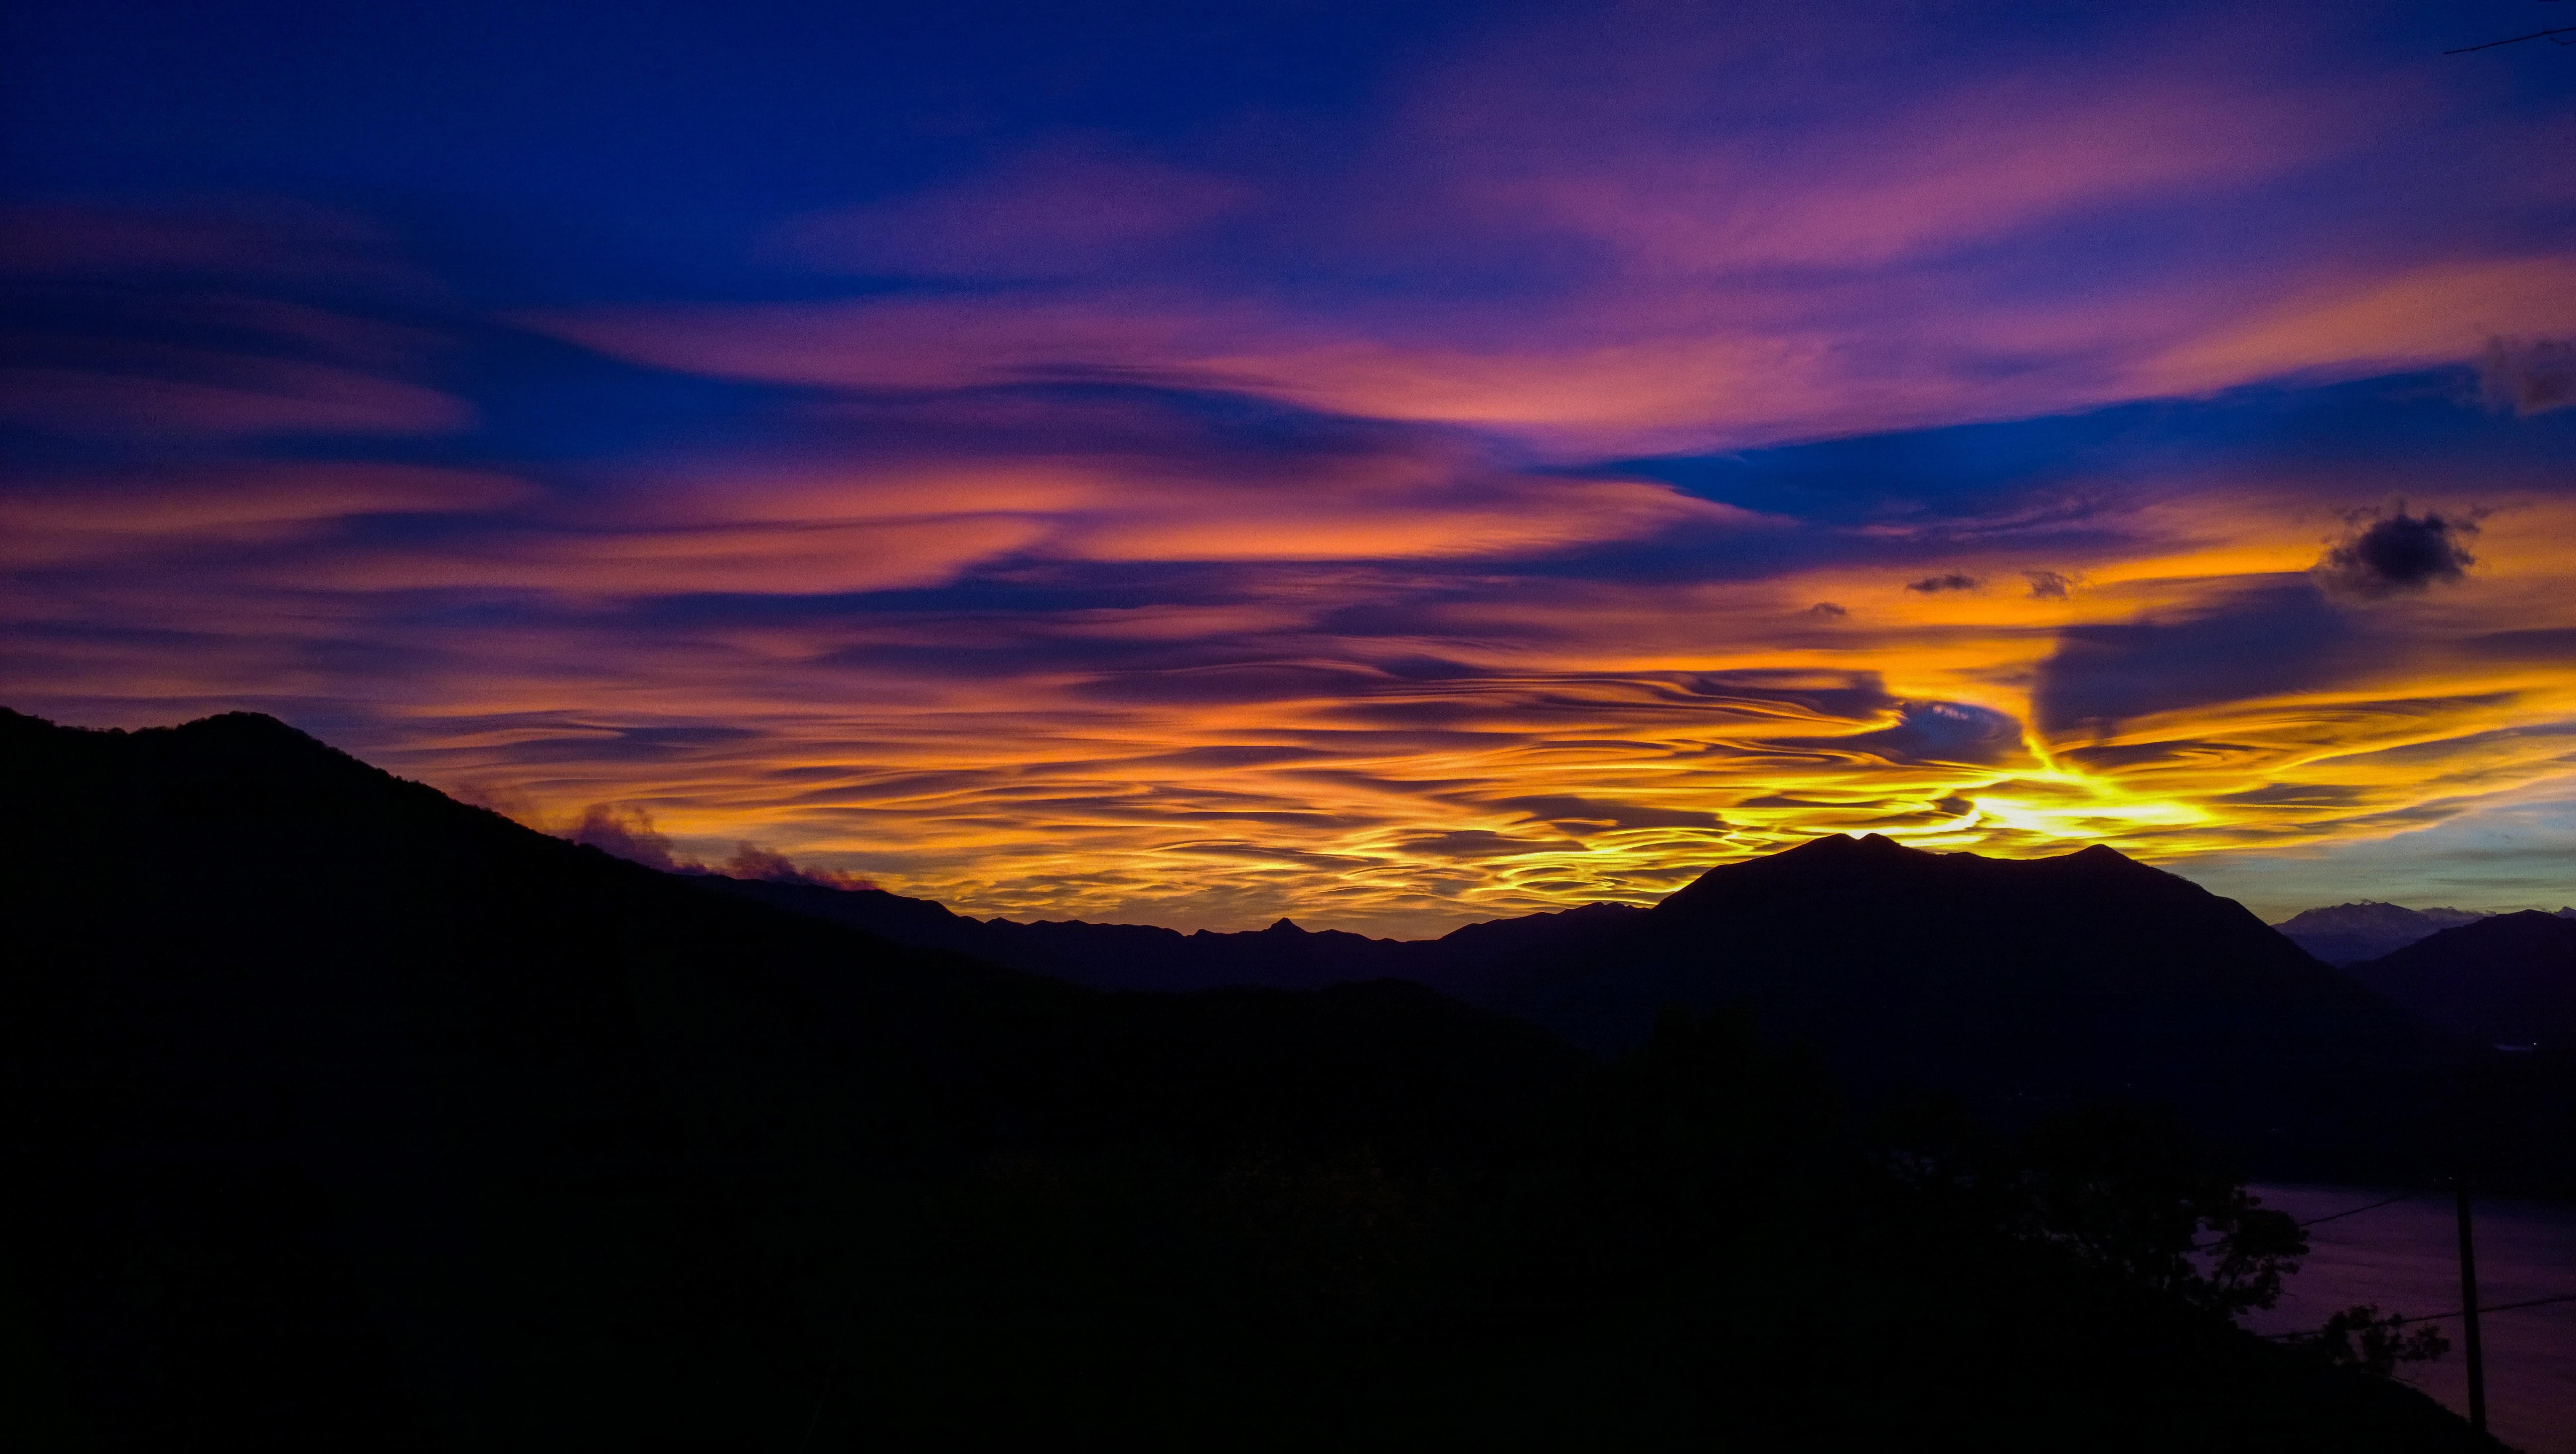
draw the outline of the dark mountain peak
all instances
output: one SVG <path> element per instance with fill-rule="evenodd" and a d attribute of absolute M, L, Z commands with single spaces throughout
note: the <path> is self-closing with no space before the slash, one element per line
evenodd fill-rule
<path fill-rule="evenodd" d="M 173 726 L 138 729 L 130 733 L 118 728 L 85 728 L 61 723 L 0 707 L 0 727 L 23 737 L 42 738 L 68 747 L 84 740 L 107 742 L 131 738 L 139 742 L 177 743 L 195 747 L 259 744 L 307 751 L 336 759 L 345 755 L 277 718 L 263 713 L 240 711 L 210 715 Z"/>
<path fill-rule="evenodd" d="M 2537 910 L 2524 910 L 2488 915 L 2444 930 L 2433 938 L 2448 940 L 2460 936 L 2455 942 L 2475 942 L 2481 940 L 2500 940 L 2511 937 L 2543 936 L 2551 942 L 2576 943 L 2576 926 L 2571 926 L 2566 915 Z"/>
<path fill-rule="evenodd" d="M 233 712 L 197 719 L 180 725 L 124 731 L 64 726 L 14 712 L 0 719 L 0 737 L 11 749 L 0 757 L 13 781 L 25 773 L 48 780 L 25 785 L 52 806 L 69 804 L 83 790 L 74 785 L 85 778 L 102 797 L 96 811 L 139 811 L 164 819 L 204 823 L 227 819 L 280 826 L 298 819 L 343 821 L 387 812 L 462 822 L 494 817 L 363 762 L 265 713 Z M 228 851 L 251 851 L 246 843 L 234 843 Z"/>
<path fill-rule="evenodd" d="M 1716 895 L 1724 885 L 1776 880 L 1803 883 L 1847 883 L 1880 878 L 1916 865 L 1929 865 L 1943 856 L 1908 847 L 1880 834 L 1853 835 L 1827 834 L 1773 854 L 1713 867 L 1655 906 L 1658 913 Z"/>
<path fill-rule="evenodd" d="M 2576 919 L 2530 910 L 2484 917 L 2434 933 L 2380 957 L 2351 965 L 2347 972 L 2365 984 L 2436 1021 L 2492 1044 L 2576 1045 Z"/>
<path fill-rule="evenodd" d="M 2096 843 L 2071 853 L 2035 860 L 1985 860 L 1981 861 L 2041 866 L 2058 873 L 2076 872 L 2101 882 L 2121 881 L 2185 883 L 2189 881 L 2131 857 L 2105 844 Z M 1964 858 L 1981 858 L 1977 855 L 1955 855 Z"/>
<path fill-rule="evenodd" d="M 1284 915 L 1262 932 L 1269 934 L 1288 936 L 1303 936 L 1308 932 Z"/>
<path fill-rule="evenodd" d="M 1619 901 L 1597 901 L 1582 904 L 1559 912 L 1563 914 L 1596 918 L 1633 914 L 1642 911 L 1642 906 Z M 2562 912 L 2576 915 L 2576 909 Z"/>
<path fill-rule="evenodd" d="M 1877 833 L 1854 835 L 1836 833 L 1822 836 L 1784 851 L 1771 857 L 1823 861 L 1844 860 L 1855 861 L 1871 859 L 1886 860 L 1922 852 L 1908 848 L 1892 839 Z"/>
<path fill-rule="evenodd" d="M 1555 959 L 1496 977 L 1489 1002 L 1517 1009 L 1594 1048 L 1614 1050 L 1637 1042 L 1668 1003 L 1706 1009 L 1744 1001 L 1774 1029 L 1815 1036 L 1853 1074 L 1977 1086 L 2007 1099 L 2041 1083 L 2124 1095 L 2189 1094 L 2214 1113 L 2223 1102 L 2212 1054 L 2247 1085 L 2280 1086 L 2294 1041 L 2321 1066 L 2349 1056 L 2441 1056 L 2450 1043 L 2331 972 L 2234 902 L 2104 845 L 2028 859 L 1926 851 L 1874 835 L 1818 839 L 1776 854 L 1715 867 L 1600 944 L 1571 946 Z"/>
<path fill-rule="evenodd" d="M 2001 858 L 1966 852 L 1939 852 L 1911 847 L 1875 833 L 1860 836 L 1828 835 L 1767 856 L 1712 868 L 1664 901 L 1655 912 L 1669 919 L 1671 910 L 1695 915 L 1725 903 L 1736 909 L 1735 895 L 1787 893 L 1833 897 L 1903 893 L 1955 893 L 1966 884 L 2052 886 L 2062 893 L 2074 879 L 2120 892 L 2166 894 L 2180 888 L 2199 889 L 2186 881 L 2099 844 L 2050 858 Z"/>
<path fill-rule="evenodd" d="M 268 714 L 249 711 L 233 711 L 188 721 L 171 730 L 177 735 L 243 741 L 266 741 L 307 745 L 326 751 L 330 750 L 317 739 Z"/>

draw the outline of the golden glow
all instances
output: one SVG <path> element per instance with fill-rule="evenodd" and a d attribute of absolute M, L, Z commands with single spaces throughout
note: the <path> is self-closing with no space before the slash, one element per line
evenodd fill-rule
<path fill-rule="evenodd" d="M 2321 551 L 2318 514 L 2235 494 L 2136 511 L 2115 554 L 2001 549 L 1946 562 L 1974 588 L 1912 591 L 1908 571 L 1834 564 L 1742 582 L 1668 585 L 1307 561 L 1231 562 L 1205 602 L 1068 610 L 1000 607 L 719 619 L 641 631 L 614 608 L 557 610 L 477 624 L 469 613 L 402 621 L 376 593 L 435 576 L 382 578 L 374 548 L 339 547 L 172 579 L 146 571 L 92 584 L 77 604 L 16 596 L 16 610 L 186 622 L 191 646 L 86 647 L 30 662 L 51 697 L 113 702 L 127 721 L 241 703 L 312 722 L 297 694 L 350 691 L 317 663 L 355 640 L 405 663 L 353 750 L 549 824 L 600 801 L 643 804 L 666 832 L 713 855 L 749 838 L 974 912 L 1236 925 L 1279 913 L 1400 933 L 1589 900 L 1649 900 L 1712 864 L 1832 831 L 1877 831 L 1924 847 L 2033 855 L 2098 840 L 2152 860 L 2379 835 L 2565 778 L 2576 717 L 2576 675 L 2546 653 L 2516 657 L 2511 642 L 2576 627 L 2558 563 L 2576 548 L 2576 504 L 2531 500 L 2479 539 L 2482 561 L 2467 581 L 2384 601 L 2331 602 L 2292 565 Z M 2277 653 L 2278 679 L 2213 664 L 2205 692 L 2189 659 L 2154 666 L 2173 702 L 2138 697 L 2120 717 L 2043 731 L 2036 693 L 2085 629 L 2156 632 L 2243 607 L 2249 591 L 2305 602 L 2348 634 L 2311 661 L 2252 622 L 2248 646 Z M 645 568 L 679 570 L 676 556 L 595 544 L 548 558 L 559 589 L 611 598 Z M 705 569 L 798 584 L 811 546 L 789 539 L 764 562 L 758 533 L 721 535 Z M 139 513 L 121 541 L 196 541 L 201 517 L 171 508 L 165 538 Z M 369 509 L 376 476 L 359 475 L 347 494 L 256 495 Z M 2034 596 L 2021 572 L 2046 569 L 2078 582 L 2060 599 Z M 1776 524 L 1720 510 L 1704 521 L 1766 540 Z"/>
<path fill-rule="evenodd" d="M 1709 865 L 1832 831 L 1877 831 L 1923 847 L 2034 855 L 2098 840 L 2152 860 L 2381 834 L 2567 775 L 2576 681 L 2557 665 L 2462 653 L 2456 643 L 2497 629 L 2576 628 L 2576 602 L 2555 591 L 2546 539 L 2576 543 L 2576 514 L 2557 506 L 2522 521 L 2523 547 L 2456 592 L 2380 606 L 2374 642 L 2329 680 L 2188 705 L 2045 738 L 2032 728 L 2031 688 L 2066 627 L 2223 604 L 2248 584 L 2308 589 L 2303 577 L 2226 570 L 2302 548 L 2238 543 L 2200 556 L 2145 546 L 2173 575 L 2138 577 L 2111 560 L 2081 563 L 2102 586 L 2059 603 L 2004 589 L 1923 595 L 1841 571 L 1682 594 L 1612 584 L 1521 581 L 1473 600 L 1414 607 L 1411 633 L 1365 639 L 1331 635 L 1321 622 L 1338 605 L 1434 589 L 1389 571 L 1275 566 L 1239 583 L 1252 605 L 1064 620 L 1010 615 L 697 634 L 630 665 L 602 656 L 575 686 L 494 673 L 408 725 L 406 759 L 448 783 L 502 784 L 559 816 L 595 801 L 640 801 L 682 839 L 757 838 L 975 912 L 1237 924 L 1276 912 L 1400 931 L 1590 900 L 1653 898 Z M 990 679 L 893 665 L 1061 636 L 1190 639 L 1226 632 L 1226 660 L 1124 676 L 1065 660 Z M 582 719 L 604 749 L 663 723 L 723 723 L 756 733 L 632 758 L 578 751 Z M 810 664 L 838 650 L 876 663 L 820 691 Z M 1831 593 L 1849 614 L 1820 621 L 1779 606 Z M 554 766 L 529 762 L 529 747 L 571 750 Z M 542 724 L 496 734 L 489 724 L 516 716 Z M 2018 584 L 2008 559 L 1977 564 Z"/>

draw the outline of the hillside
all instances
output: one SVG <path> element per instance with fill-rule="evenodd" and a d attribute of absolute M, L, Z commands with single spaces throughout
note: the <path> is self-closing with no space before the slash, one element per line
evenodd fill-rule
<path fill-rule="evenodd" d="M 1638 1045 L 1667 1004 L 1707 1011 L 1743 1001 L 1771 1031 L 1815 1042 L 1848 1085 L 1925 1087 L 1964 1095 L 1990 1114 L 2018 1115 L 2106 1096 L 2174 1105 L 2210 1133 L 2274 1168 L 2392 1175 L 2390 1128 L 2407 1128 L 2478 1048 L 2319 963 L 2235 903 L 2101 847 L 2049 860 L 2005 860 L 1907 849 L 1884 838 L 1831 836 L 1770 857 L 1713 869 L 1649 911 L 1607 905 L 1467 926 L 1435 941 L 1392 941 L 1304 931 L 1285 921 L 1258 932 L 1188 934 L 1142 926 L 978 921 L 883 892 L 711 879 L 723 891 L 921 943 L 965 950 L 1028 971 L 1099 986 L 1317 985 L 1395 975 L 1539 1025 L 1599 1054 Z"/>
<path fill-rule="evenodd" d="M 1871 1447 L 1927 1438 L 1992 1449 L 2472 1449 L 2462 1425 L 2413 1391 L 2234 1333 L 2224 1315 L 2250 1293 L 2186 1260 L 2198 1238 L 2284 1235 L 2152 1117 L 2074 1117 L 2021 1140 L 1936 1124 L 1901 1142 L 1861 1138 L 1811 1064 L 1767 1046 L 1746 1019 L 1668 1017 L 1636 1055 L 1593 1066 L 1543 1033 L 1404 984 L 1112 996 L 855 932 L 553 840 L 372 769 L 266 718 L 236 715 L 137 733 L 83 732 L 0 714 L 0 856 L 15 950 L 0 975 L 0 1138 L 17 1190 L 0 1209 L 5 1442 L 23 1448 L 898 1448 L 1053 1442 L 1290 1449 L 1400 1445 Z"/>
<path fill-rule="evenodd" d="M 786 1420 L 823 1376 L 813 1281 L 850 1276 L 846 1239 L 888 1235 L 923 1193 L 902 1189 L 1025 1146 L 1140 1145 L 1222 1157 L 1227 1147 L 1376 1146 L 1388 1157 L 1467 1155 L 1573 1064 L 1541 1034 L 1396 984 L 1297 999 L 1249 992 L 1147 1005 L 771 912 L 534 832 L 350 760 L 267 718 L 238 715 L 134 734 L 78 733 L 12 714 L 0 722 L 13 945 L 0 1028 L 8 1076 L 7 1146 L 31 1195 L 13 1207 L 16 1278 L 55 1316 L 74 1398 L 111 1442 L 168 1445 L 215 1426 L 295 1443 L 322 1431 L 396 1418 L 429 1443 L 557 1433 L 579 1444 L 736 1425 L 748 1403 Z"/>
<path fill-rule="evenodd" d="M 1186 933 L 1158 926 L 1058 921 L 980 920 L 954 913 L 941 904 L 873 889 L 858 890 L 708 875 L 706 886 L 782 909 L 857 928 L 905 945 L 961 952 L 994 963 L 1102 990 L 1191 990 L 1230 986 L 1309 988 L 1389 977 L 1429 981 L 1474 974 L 1533 955 L 1583 942 L 1609 925 L 1643 911 L 1612 903 L 1470 924 L 1432 941 L 1382 940 L 1342 931 L 1309 931 L 1284 918 L 1259 931 Z"/>
<path fill-rule="evenodd" d="M 1853 1084 L 1916 1083 L 1954 1091 L 1997 1113 L 2109 1096 L 2175 1104 L 2207 1131 L 2264 1156 L 2314 1153 L 2335 1140 L 2373 1139 L 2372 1117 L 2397 1117 L 2424 1077 L 2462 1063 L 2472 1049 L 2304 954 L 2234 902 L 2098 846 L 2055 859 L 2007 860 L 1913 850 L 1877 836 L 1823 838 L 1772 857 L 1717 868 L 1595 942 L 1491 976 L 1434 981 L 1472 1002 L 1520 1015 L 1602 1051 L 1638 1043 L 1662 1005 L 1709 1008 L 1743 1001 L 1775 1032 L 1810 1038 Z"/>
<path fill-rule="evenodd" d="M 2526 911 L 2493 916 L 2443 931 L 2386 956 L 2349 967 L 2354 978 L 2425 1017 L 2485 1043 L 2536 1046 L 2559 1054 L 2576 1048 L 2576 918 Z"/>

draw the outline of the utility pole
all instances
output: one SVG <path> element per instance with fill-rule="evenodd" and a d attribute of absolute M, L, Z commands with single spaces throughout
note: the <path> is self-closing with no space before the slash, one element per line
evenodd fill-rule
<path fill-rule="evenodd" d="M 2471 1192 L 2468 1178 L 2464 1172 L 2455 1180 L 2459 1258 L 2463 1314 L 2463 1347 L 2467 1379 L 2468 1415 L 2473 1431 L 2483 1434 L 2487 1427 L 2480 1319 L 2472 1228 Z"/>

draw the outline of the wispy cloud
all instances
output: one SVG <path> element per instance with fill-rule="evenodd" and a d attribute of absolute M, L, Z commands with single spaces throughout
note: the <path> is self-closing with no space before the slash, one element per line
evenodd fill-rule
<path fill-rule="evenodd" d="M 0 487 L 12 706 L 128 725 L 232 706 L 274 710 L 389 765 L 648 856 L 852 873 L 976 911 L 1236 924 L 1280 914 L 1394 930 L 1666 890 L 1702 865 L 1842 828 L 2011 853 L 2097 838 L 2166 861 L 2368 840 L 2538 793 L 2576 771 L 2576 503 L 2551 343 L 2576 331 L 2576 259 L 2559 182 L 2494 178 L 2490 160 L 2552 127 L 2320 35 L 2301 14 L 2079 19 L 1960 38 L 1979 12 L 1643 9 L 1508 24 L 1422 64 L 1341 124 L 1329 159 L 1222 135 L 1038 137 L 896 192 L 767 220 L 744 265 L 772 267 L 759 295 L 468 301 L 367 224 L 291 207 L 44 211 L 0 255 L 28 326 L 4 413 L 28 463 Z"/>

